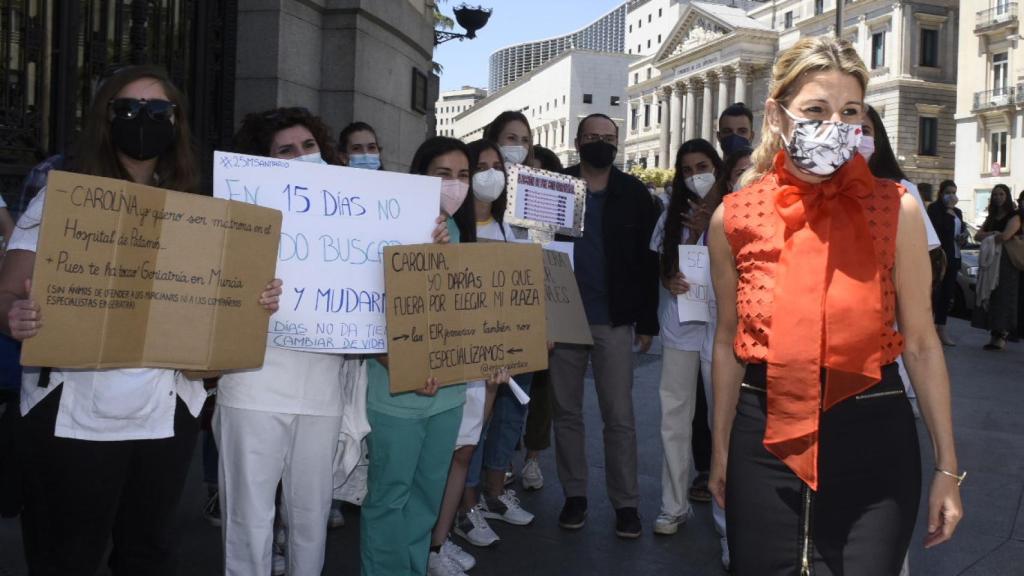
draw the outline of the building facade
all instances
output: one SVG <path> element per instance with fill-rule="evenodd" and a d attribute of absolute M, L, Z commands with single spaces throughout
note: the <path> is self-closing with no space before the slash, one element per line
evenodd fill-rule
<path fill-rule="evenodd" d="M 1024 167 L 1024 54 L 1020 44 L 1021 36 L 1019 3 L 1005 0 L 978 0 L 972 11 L 964 11 L 959 34 L 959 69 L 961 74 L 957 96 L 955 145 L 956 151 L 955 180 L 958 186 L 959 205 L 967 221 L 980 224 L 986 214 L 991 188 L 998 183 L 1009 186 L 1015 199 L 1022 188 L 1020 181 Z"/>
<path fill-rule="evenodd" d="M 489 92 L 496 92 L 565 51 L 576 49 L 603 52 L 624 52 L 626 3 L 617 7 L 580 30 L 558 37 L 518 44 L 500 49 L 491 54 L 489 61 Z"/>
<path fill-rule="evenodd" d="M 637 62 L 630 71 L 629 112 L 626 163 L 671 168 L 678 144 L 697 136 L 715 143 L 718 115 L 727 105 L 741 100 L 751 107 L 755 115 L 754 129 L 760 134 L 772 63 L 776 55 L 803 37 L 835 34 L 835 0 L 779 0 L 770 4 L 724 0 L 683 2 L 673 30 L 656 52 Z M 952 0 L 896 1 L 890 0 L 844 0 L 843 36 L 855 46 L 870 70 L 871 78 L 866 99 L 881 115 L 899 162 L 911 181 L 936 186 L 941 180 L 952 177 L 954 166 L 954 111 L 956 106 L 958 3 Z M 644 10 L 658 1 L 654 0 L 637 7 Z"/>
<path fill-rule="evenodd" d="M 434 108 L 436 121 L 435 133 L 439 136 L 456 137 L 454 121 L 457 116 L 473 107 L 475 103 L 488 95 L 486 90 L 465 85 L 462 89 L 441 92 Z"/>
<path fill-rule="evenodd" d="M 619 127 L 620 141 L 619 145 L 620 155 L 616 162 L 621 166 L 623 146 L 625 114 L 625 82 L 627 70 L 634 57 L 622 53 L 570 50 L 545 63 L 496 93 L 492 93 L 455 118 L 454 128 L 456 137 L 468 142 L 481 138 L 486 127 L 498 114 L 507 110 L 521 111 L 528 118 L 533 134 L 533 143 L 553 150 L 565 165 L 575 164 L 579 159 L 575 149 L 575 137 L 580 120 L 592 113 L 601 113 L 611 117 Z"/>

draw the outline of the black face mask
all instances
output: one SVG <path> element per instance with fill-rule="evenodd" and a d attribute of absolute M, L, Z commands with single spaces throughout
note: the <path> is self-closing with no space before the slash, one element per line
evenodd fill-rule
<path fill-rule="evenodd" d="M 740 150 L 751 147 L 750 141 L 746 138 L 737 134 L 731 134 L 720 140 L 720 142 L 725 158 Z"/>
<path fill-rule="evenodd" d="M 581 160 L 591 166 L 598 169 L 603 169 L 609 167 L 613 162 L 617 153 L 617 147 L 612 144 L 599 140 L 594 142 L 590 142 L 582 145 L 579 150 Z"/>
<path fill-rule="evenodd" d="M 174 127 L 170 119 L 155 120 L 147 113 L 141 113 L 130 119 L 115 117 L 111 123 L 111 136 L 113 144 L 119 151 L 136 160 L 148 160 L 159 156 L 171 147 L 175 140 Z"/>

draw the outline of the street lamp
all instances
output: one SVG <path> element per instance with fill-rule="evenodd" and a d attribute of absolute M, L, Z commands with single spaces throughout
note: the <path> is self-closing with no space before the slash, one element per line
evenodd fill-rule
<path fill-rule="evenodd" d="M 435 35 L 434 44 L 437 45 L 456 38 L 461 41 L 465 39 L 472 39 L 476 37 L 476 31 L 484 27 L 487 23 L 492 11 L 491 9 L 486 9 L 479 6 L 475 9 L 463 4 L 454 10 L 456 20 L 467 32 L 463 34 L 441 30 L 435 30 Z"/>

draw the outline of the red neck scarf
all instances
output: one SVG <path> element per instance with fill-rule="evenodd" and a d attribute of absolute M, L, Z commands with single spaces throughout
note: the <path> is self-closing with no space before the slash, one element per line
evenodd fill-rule
<path fill-rule="evenodd" d="M 777 268 L 767 372 L 767 424 L 763 444 L 814 490 L 818 490 L 818 435 L 820 414 L 846 398 L 864 391 L 881 379 L 881 335 L 883 320 L 880 276 L 872 235 L 860 200 L 874 192 L 874 180 L 863 158 L 857 154 L 829 179 L 816 185 L 805 182 L 786 171 L 784 151 L 776 154 L 773 169 L 779 184 L 774 197 L 775 208 L 784 223 L 784 242 Z M 821 386 L 821 369 L 827 368 L 825 386 Z"/>

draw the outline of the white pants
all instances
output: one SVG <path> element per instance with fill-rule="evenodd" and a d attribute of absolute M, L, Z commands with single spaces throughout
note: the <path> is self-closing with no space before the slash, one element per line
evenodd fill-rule
<path fill-rule="evenodd" d="M 220 500 L 226 576 L 266 575 L 271 573 L 276 490 L 279 482 L 283 485 L 282 512 L 288 532 L 287 556 L 289 576 L 320 576 L 324 563 L 327 526 L 333 492 L 333 464 L 342 417 L 286 414 L 217 406 L 213 428 L 219 451 Z"/>
<path fill-rule="evenodd" d="M 696 403 L 700 355 L 698 351 L 683 351 L 665 347 L 663 351 L 663 363 L 659 391 L 661 407 L 661 435 L 663 447 L 662 492 L 661 513 L 679 517 L 690 512 L 691 507 L 687 496 L 692 468 L 692 427 Z"/>
<path fill-rule="evenodd" d="M 714 399 L 712 381 L 711 379 L 712 361 L 701 359 L 701 374 L 708 407 L 708 422 L 709 430 L 713 430 Z M 716 529 L 720 536 L 726 537 L 726 518 L 724 509 L 718 505 L 717 501 L 712 498 L 712 505 L 713 519 Z"/>

